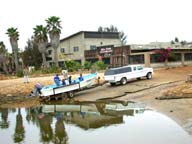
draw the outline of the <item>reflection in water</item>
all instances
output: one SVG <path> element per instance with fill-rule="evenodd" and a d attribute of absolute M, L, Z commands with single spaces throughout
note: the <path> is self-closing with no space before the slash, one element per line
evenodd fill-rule
<path fill-rule="evenodd" d="M 0 127 L 3 128 L 8 128 L 9 127 L 8 116 L 8 108 L 2 108 L 1 110 L 0 108 L 1 116 Z"/>
<path fill-rule="evenodd" d="M 63 121 L 63 117 L 60 112 L 57 112 L 56 115 L 57 121 L 55 125 L 55 137 L 54 141 L 55 139 L 54 143 L 61 144 L 59 143 L 66 144 L 68 142 L 68 138 L 67 134 L 65 130 L 64 122 Z"/>
<path fill-rule="evenodd" d="M 18 143 L 23 142 L 28 143 L 32 140 L 32 143 L 56 143 L 60 144 L 85 143 L 115 143 L 114 138 L 118 140 L 121 143 L 137 143 L 138 139 L 144 137 L 143 135 L 148 136 L 148 130 L 158 126 L 162 127 L 161 124 L 166 127 L 166 124 L 162 121 L 156 125 L 152 125 L 157 122 L 156 118 L 153 122 L 154 114 L 145 116 L 149 110 L 145 110 L 145 107 L 132 102 L 127 103 L 111 102 L 82 103 L 73 102 L 75 103 L 55 104 L 43 104 L 38 107 L 33 107 L 25 109 L 17 109 L 18 112 L 12 111 L 12 113 L 7 109 L 0 109 L 1 118 L 0 120 L 1 124 L 0 131 L 0 143 Z M 163 137 L 162 139 L 166 141 L 160 141 L 160 143 L 165 142 L 174 144 L 179 142 L 178 140 L 172 141 Z M 187 134 L 182 131 L 185 138 L 181 137 L 181 142 L 188 142 Z M 10 120 L 10 123 L 6 129 L 3 129 L 2 124 L 9 123 Z M 140 129 L 140 131 L 144 131 L 142 135 L 139 134 L 141 132 L 135 132 Z M 150 142 L 150 141 L 145 140 L 140 143 Z M 162 120 L 162 116 L 158 117 L 158 114 L 157 118 Z M 133 141 L 132 137 L 136 137 L 135 141 Z M 14 136 L 11 136 L 13 130 L 14 132 Z M 150 135 L 154 134 L 153 130 Z M 166 133 L 164 137 L 167 137 Z M 95 137 L 96 134 L 99 137 Z M 150 124 L 152 127 L 150 129 Z"/>
<path fill-rule="evenodd" d="M 41 141 L 44 142 L 51 142 L 51 141 L 53 137 L 53 131 L 51 126 L 52 120 L 52 116 L 47 114 L 45 115 L 41 113 L 38 114 L 40 128 L 41 134 Z"/>
<path fill-rule="evenodd" d="M 18 143 L 24 140 L 25 135 L 24 134 L 25 132 L 23 124 L 23 118 L 22 117 L 20 107 L 18 110 L 18 113 L 16 117 L 16 124 L 14 136 L 14 142 L 17 143 Z"/>

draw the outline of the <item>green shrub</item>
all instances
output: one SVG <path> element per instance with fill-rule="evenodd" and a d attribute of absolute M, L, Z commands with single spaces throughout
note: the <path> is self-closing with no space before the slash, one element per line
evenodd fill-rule
<path fill-rule="evenodd" d="M 87 61 L 85 61 L 84 66 L 83 65 L 84 69 L 90 70 L 92 66 L 91 62 Z"/>
<path fill-rule="evenodd" d="M 56 67 L 52 66 L 53 67 L 45 68 L 41 69 L 41 73 L 43 74 L 56 73 L 61 73 L 61 68 L 60 67 Z"/>
<path fill-rule="evenodd" d="M 16 73 L 16 76 L 19 77 L 23 77 L 24 75 L 22 70 L 18 70 Z"/>
<path fill-rule="evenodd" d="M 67 68 L 69 72 L 78 71 L 80 69 L 82 69 L 82 67 L 80 63 L 72 60 L 68 61 L 65 62 Z"/>
<path fill-rule="evenodd" d="M 107 65 L 103 63 L 105 62 L 102 61 L 97 61 L 95 64 L 97 70 L 102 70 L 106 69 Z"/>

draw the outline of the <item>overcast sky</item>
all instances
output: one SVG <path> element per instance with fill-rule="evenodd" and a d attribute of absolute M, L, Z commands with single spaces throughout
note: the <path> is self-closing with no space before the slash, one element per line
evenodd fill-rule
<path fill-rule="evenodd" d="M 27 39 L 33 35 L 33 28 L 37 25 L 46 25 L 45 19 L 51 16 L 58 16 L 61 20 L 62 29 L 61 38 L 68 36 L 82 30 L 87 31 L 97 31 L 98 27 L 101 26 L 106 27 L 112 25 L 116 26 L 119 30 L 123 30 L 127 36 L 127 44 L 136 44 L 147 43 L 157 41 L 165 42 L 170 41 L 177 37 L 182 40 L 192 41 L 192 0 L 4 0 L 1 1 L 0 16 L 0 42 L 2 40 L 11 53 L 11 48 L 8 36 L 5 34 L 8 28 L 13 27 L 18 28 L 20 36 L 18 42 L 19 48 L 24 49 Z"/>

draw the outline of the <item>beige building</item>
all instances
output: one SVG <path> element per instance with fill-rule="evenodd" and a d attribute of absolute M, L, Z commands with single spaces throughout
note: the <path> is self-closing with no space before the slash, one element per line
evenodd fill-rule
<path fill-rule="evenodd" d="M 119 46 L 122 44 L 119 37 L 119 33 L 117 32 L 103 32 L 85 31 L 81 31 L 76 33 L 61 40 L 60 39 L 60 44 L 58 50 L 58 58 L 59 66 L 63 66 L 64 61 L 69 60 L 74 60 L 79 62 L 82 64 L 83 64 L 85 60 L 84 51 L 87 50 L 94 50 L 98 48 L 96 47 L 107 45 L 113 45 L 114 47 Z M 51 65 L 53 62 L 53 56 L 54 56 L 53 52 L 53 48 L 49 46 L 47 49 L 48 56 L 48 63 Z"/>

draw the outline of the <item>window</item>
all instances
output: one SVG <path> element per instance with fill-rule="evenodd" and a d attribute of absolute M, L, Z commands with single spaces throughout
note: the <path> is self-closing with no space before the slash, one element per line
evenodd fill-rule
<path fill-rule="evenodd" d="M 79 51 L 79 47 L 74 47 L 73 50 L 74 48 L 74 52 L 78 52 Z"/>
<path fill-rule="evenodd" d="M 140 55 L 133 55 L 129 56 L 129 63 L 132 64 L 144 64 L 144 55 L 142 54 Z"/>
<path fill-rule="evenodd" d="M 52 54 L 52 50 L 48 50 L 48 54 L 51 55 Z"/>
<path fill-rule="evenodd" d="M 124 68 L 114 69 L 110 69 L 106 71 L 104 75 L 112 75 L 124 73 L 131 72 L 131 67 L 122 67 Z"/>
<path fill-rule="evenodd" d="M 185 61 L 191 61 L 192 59 L 192 53 L 185 53 Z"/>
<path fill-rule="evenodd" d="M 60 51 L 61 53 L 65 53 L 65 48 L 61 48 Z"/>
<path fill-rule="evenodd" d="M 142 66 L 138 66 L 137 69 L 139 70 L 143 70 L 143 67 Z"/>
<path fill-rule="evenodd" d="M 122 73 L 131 72 L 131 67 L 126 67 L 124 68 L 120 68 L 117 72 L 118 74 Z"/>
<path fill-rule="evenodd" d="M 104 75 L 112 75 L 116 74 L 115 71 L 116 70 L 107 70 Z"/>
<path fill-rule="evenodd" d="M 90 45 L 90 50 L 96 50 L 97 49 L 96 45 Z"/>

